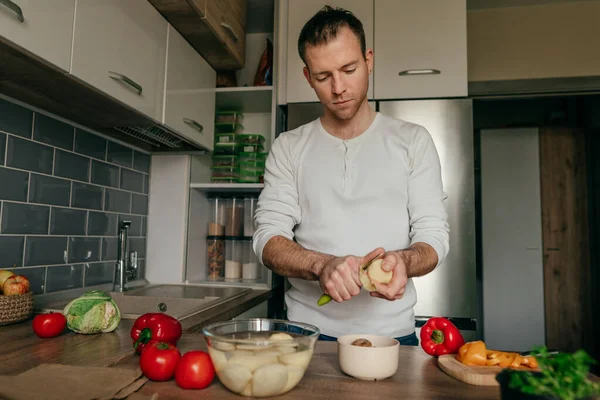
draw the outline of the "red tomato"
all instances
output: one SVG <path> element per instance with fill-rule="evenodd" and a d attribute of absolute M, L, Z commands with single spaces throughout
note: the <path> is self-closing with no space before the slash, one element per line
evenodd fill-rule
<path fill-rule="evenodd" d="M 65 328 L 66 324 L 66 319 L 63 314 L 59 313 L 49 313 L 47 314 L 39 314 L 35 316 L 32 323 L 32 327 L 35 334 L 41 338 L 49 338 L 57 336 L 61 334 Z"/>
<path fill-rule="evenodd" d="M 184 389 L 202 389 L 208 386 L 212 381 L 215 375 L 215 370 L 209 355 L 205 352 L 201 351 L 191 351 L 184 354 L 178 364 L 175 371 L 175 379 L 178 386 Z"/>
<path fill-rule="evenodd" d="M 169 380 L 173 377 L 177 365 L 181 357 L 179 350 L 174 346 L 165 342 L 150 341 L 145 347 L 140 357 L 140 367 L 144 375 L 151 380 L 156 381 L 165 381 Z"/>

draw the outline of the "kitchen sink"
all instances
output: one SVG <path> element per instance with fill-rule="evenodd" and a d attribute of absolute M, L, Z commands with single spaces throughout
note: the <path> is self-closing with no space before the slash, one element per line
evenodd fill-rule
<path fill-rule="evenodd" d="M 253 290 L 248 288 L 224 287 L 190 286 L 186 285 L 151 285 L 123 292 L 109 292 L 121 312 L 122 319 L 135 319 L 143 314 L 151 312 L 163 312 L 180 320 L 187 318 L 241 296 Z M 61 312 L 69 301 L 63 301 L 49 304 L 41 312 Z"/>

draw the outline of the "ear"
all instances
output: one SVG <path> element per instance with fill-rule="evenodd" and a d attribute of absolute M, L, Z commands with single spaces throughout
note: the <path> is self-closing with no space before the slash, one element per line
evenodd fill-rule
<path fill-rule="evenodd" d="M 369 49 L 366 50 L 365 55 L 365 59 L 367 66 L 369 74 L 371 74 L 373 70 L 374 64 L 374 55 L 373 50 L 369 48 Z"/>
<path fill-rule="evenodd" d="M 310 75 L 310 72 L 306 66 L 304 67 L 303 68 L 303 72 L 306 79 L 310 86 L 314 89 L 313 83 L 312 83 Z"/>

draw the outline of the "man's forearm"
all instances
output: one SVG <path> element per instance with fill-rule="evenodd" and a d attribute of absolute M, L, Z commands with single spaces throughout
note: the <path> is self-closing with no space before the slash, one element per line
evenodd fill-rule
<path fill-rule="evenodd" d="M 276 273 L 280 275 L 292 278 L 299 278 L 307 280 L 317 280 L 324 265 L 333 256 L 305 249 L 297 243 L 282 236 L 275 236 L 268 240 L 263 250 L 262 256 L 264 265 Z"/>
<path fill-rule="evenodd" d="M 417 277 L 425 275 L 432 271 L 438 263 L 438 255 L 434 248 L 428 244 L 421 242 L 416 242 L 407 249 L 399 251 L 401 257 L 404 261 L 406 266 L 408 278 Z"/>

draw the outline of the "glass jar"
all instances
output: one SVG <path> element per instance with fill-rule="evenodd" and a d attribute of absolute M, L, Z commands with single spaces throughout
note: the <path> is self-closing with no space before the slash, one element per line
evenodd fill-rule
<path fill-rule="evenodd" d="M 242 278 L 242 269 L 243 247 L 243 241 L 235 238 L 227 238 L 225 241 L 225 272 L 224 276 L 226 280 L 236 280 Z"/>
<path fill-rule="evenodd" d="M 243 239 L 243 248 L 242 271 L 242 276 L 243 280 L 248 281 L 256 281 L 259 277 L 259 267 L 258 258 L 255 253 L 253 249 L 252 239 Z"/>
<path fill-rule="evenodd" d="M 226 209 L 226 215 L 225 236 L 243 236 L 244 216 L 244 205 L 243 198 L 234 198 L 236 197 L 228 199 Z"/>
<path fill-rule="evenodd" d="M 207 278 L 210 280 L 215 280 L 223 277 L 223 273 L 225 265 L 225 241 L 223 237 L 215 236 L 208 236 L 207 239 Z"/>
<path fill-rule="evenodd" d="M 254 218 L 255 210 L 257 202 L 257 197 L 244 197 L 244 220 L 243 224 L 244 228 L 243 233 L 244 231 L 244 236 L 249 237 L 254 235 L 255 229 Z"/>
<path fill-rule="evenodd" d="M 226 220 L 225 216 L 226 204 L 226 199 L 219 197 L 208 198 L 209 202 L 209 210 L 210 210 L 208 226 L 208 236 L 221 236 L 225 235 L 225 230 Z"/>

